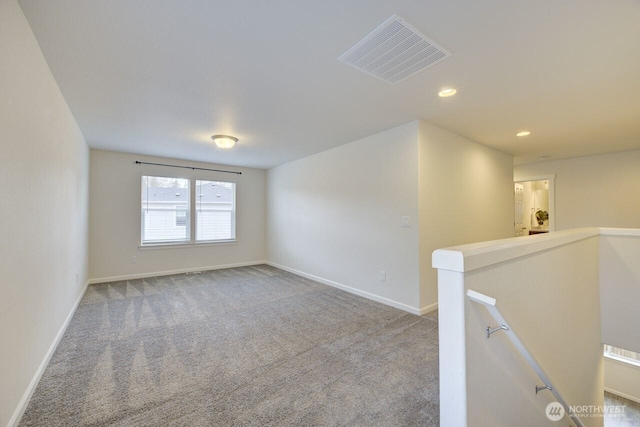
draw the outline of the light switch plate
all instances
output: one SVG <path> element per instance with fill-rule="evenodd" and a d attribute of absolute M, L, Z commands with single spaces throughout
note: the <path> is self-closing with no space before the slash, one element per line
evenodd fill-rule
<path fill-rule="evenodd" d="M 401 226 L 404 227 L 411 227 L 411 220 L 410 216 L 402 216 L 401 219 Z"/>

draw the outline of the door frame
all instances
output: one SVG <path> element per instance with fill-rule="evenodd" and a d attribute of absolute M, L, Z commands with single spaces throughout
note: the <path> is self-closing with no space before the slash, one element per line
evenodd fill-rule
<path fill-rule="evenodd" d="M 556 219 L 555 218 L 556 214 L 555 199 L 555 174 L 551 174 L 547 175 L 527 176 L 518 177 L 514 177 L 514 183 L 520 183 L 534 181 L 548 181 L 549 185 L 549 232 L 555 231 L 556 223 L 555 225 Z"/>

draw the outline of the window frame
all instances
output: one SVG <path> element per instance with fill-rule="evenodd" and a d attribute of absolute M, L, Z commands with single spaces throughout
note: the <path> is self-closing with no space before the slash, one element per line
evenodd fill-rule
<path fill-rule="evenodd" d="M 192 194 L 191 183 L 191 179 L 188 177 L 169 174 L 142 174 L 140 180 L 140 246 L 145 247 L 189 244 L 191 240 L 192 228 L 191 214 L 190 214 Z M 176 179 L 187 180 L 189 185 L 187 193 L 187 212 L 188 212 L 186 224 L 187 238 L 183 239 L 167 240 L 144 240 L 145 213 L 144 204 L 142 197 L 144 187 L 144 177 L 152 177 L 168 179 Z M 175 215 L 172 219 L 175 225 Z M 175 213 L 177 210 L 173 210 Z"/>
<path fill-rule="evenodd" d="M 238 243 L 237 234 L 237 194 L 238 182 L 234 179 L 229 179 L 213 176 L 208 176 L 200 174 L 182 174 L 160 173 L 154 171 L 140 172 L 139 189 L 139 199 L 140 203 L 139 222 L 139 249 L 144 250 L 194 247 L 195 246 L 201 247 L 234 244 Z M 168 241 L 154 241 L 144 242 L 143 238 L 144 228 L 144 213 L 142 197 L 143 183 L 143 176 L 165 178 L 185 179 L 189 181 L 189 200 L 187 208 L 187 225 L 189 229 L 189 238 L 184 240 Z M 207 240 L 196 240 L 196 181 L 224 182 L 233 184 L 232 227 L 234 237 L 231 239 Z"/>
<path fill-rule="evenodd" d="M 622 363 L 636 367 L 640 368 L 640 358 L 636 359 L 629 357 L 622 356 L 608 351 L 608 346 L 619 350 L 626 351 L 638 354 L 640 356 L 640 353 L 638 353 L 628 350 L 617 347 L 611 345 L 605 344 L 604 347 L 604 357 Z"/>

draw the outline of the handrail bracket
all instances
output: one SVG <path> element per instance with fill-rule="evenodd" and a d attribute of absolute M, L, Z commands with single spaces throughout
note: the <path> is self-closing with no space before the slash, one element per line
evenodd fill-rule
<path fill-rule="evenodd" d="M 488 326 L 486 330 L 487 330 L 487 339 L 494 333 L 501 330 L 508 331 L 509 331 L 509 327 L 503 324 L 497 327 L 493 328 L 492 328 Z"/>
<path fill-rule="evenodd" d="M 541 387 L 540 386 L 536 386 L 535 389 L 536 394 L 537 394 L 541 391 L 546 390 L 552 390 L 552 386 L 550 385 L 546 385 Z"/>

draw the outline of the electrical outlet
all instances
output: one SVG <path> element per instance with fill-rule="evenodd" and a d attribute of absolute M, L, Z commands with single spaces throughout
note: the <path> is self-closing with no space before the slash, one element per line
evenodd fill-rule
<path fill-rule="evenodd" d="M 137 258 L 136 256 L 132 256 L 131 259 L 131 263 L 135 263 L 137 262 Z"/>
<path fill-rule="evenodd" d="M 379 276 L 379 280 L 382 281 L 386 281 L 386 272 L 384 271 L 380 271 Z"/>
<path fill-rule="evenodd" d="M 404 227 L 411 227 L 411 220 L 410 216 L 402 216 L 401 219 L 401 226 Z"/>

